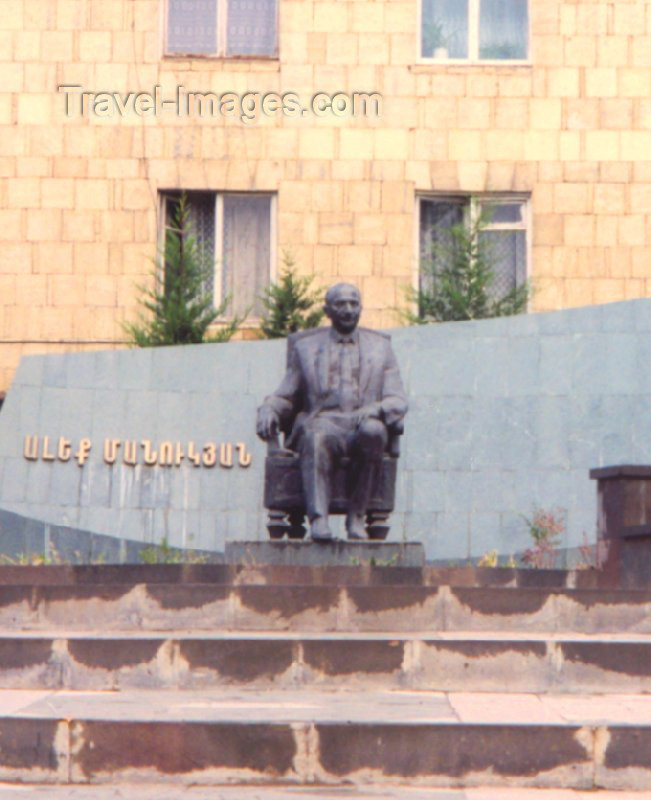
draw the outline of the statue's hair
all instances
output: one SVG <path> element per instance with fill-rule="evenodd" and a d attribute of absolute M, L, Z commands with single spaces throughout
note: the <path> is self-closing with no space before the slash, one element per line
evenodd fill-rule
<path fill-rule="evenodd" d="M 361 303 L 361 294 L 358 288 L 354 285 L 349 283 L 341 282 L 329 288 L 325 295 L 325 304 L 329 305 L 333 302 L 335 297 L 341 290 L 348 289 L 352 289 L 357 295 Z"/>

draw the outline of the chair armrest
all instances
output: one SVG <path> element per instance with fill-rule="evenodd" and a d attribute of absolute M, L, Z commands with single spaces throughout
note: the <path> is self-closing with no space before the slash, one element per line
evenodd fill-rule
<path fill-rule="evenodd" d="M 402 420 L 387 427 L 388 433 L 388 437 L 386 451 L 392 458 L 398 458 L 400 454 L 400 437 L 404 432 L 404 425 Z"/>
<path fill-rule="evenodd" d="M 280 443 L 278 434 L 276 433 L 271 438 L 266 441 L 267 447 L 267 457 L 275 456 L 276 457 L 280 456 L 290 458 L 296 457 L 296 453 L 282 446 Z"/>

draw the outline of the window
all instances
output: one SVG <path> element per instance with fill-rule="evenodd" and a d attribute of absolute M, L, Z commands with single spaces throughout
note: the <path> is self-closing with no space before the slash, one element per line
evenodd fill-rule
<path fill-rule="evenodd" d="M 433 280 L 429 266 L 434 252 L 439 259 L 449 257 L 452 226 L 463 224 L 469 228 L 482 219 L 478 240 L 486 246 L 494 276 L 488 290 L 491 299 L 495 300 L 524 285 L 527 279 L 527 199 L 522 196 L 428 196 L 419 198 L 419 232 L 420 288 L 426 290 Z"/>
<path fill-rule="evenodd" d="M 248 312 L 250 317 L 260 316 L 262 308 L 259 296 L 270 280 L 273 251 L 272 222 L 273 195 L 260 193 L 220 193 L 200 191 L 187 191 L 194 234 L 200 251 L 208 263 L 214 264 L 214 271 L 206 283 L 206 291 L 213 293 L 215 307 L 229 296 L 228 316 Z M 160 239 L 164 241 L 165 230 L 171 225 L 180 192 L 162 192 L 162 218 L 165 224 Z"/>
<path fill-rule="evenodd" d="M 193 55 L 239 57 L 274 57 L 277 53 L 277 0 L 167 0 L 167 24 L 165 53 L 173 55 Z"/>
<path fill-rule="evenodd" d="M 525 61 L 529 56 L 528 0 L 421 0 L 421 58 L 429 60 L 485 61 Z"/>

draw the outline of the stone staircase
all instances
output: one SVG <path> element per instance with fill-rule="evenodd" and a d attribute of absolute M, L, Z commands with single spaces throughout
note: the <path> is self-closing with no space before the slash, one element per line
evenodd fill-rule
<path fill-rule="evenodd" d="M 347 799 L 481 800 L 651 797 L 651 590 L 618 590 L 600 585 L 599 573 L 378 567 L 318 567 L 199 565 L 40 567 L 0 567 L 0 798 L 189 798 L 219 800 L 321 800 Z"/>

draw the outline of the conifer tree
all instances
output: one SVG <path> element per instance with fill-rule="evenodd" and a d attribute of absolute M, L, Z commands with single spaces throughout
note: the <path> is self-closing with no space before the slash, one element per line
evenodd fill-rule
<path fill-rule="evenodd" d="M 313 276 L 299 277 L 296 274 L 295 258 L 286 250 L 283 254 L 283 265 L 279 281 L 270 285 L 265 291 L 261 299 L 264 309 L 261 324 L 261 331 L 264 338 L 281 338 L 301 330 L 317 327 L 323 318 L 322 302 L 322 290 L 311 290 Z"/>
<path fill-rule="evenodd" d="M 211 292 L 206 290 L 206 283 L 212 272 L 213 266 L 202 253 L 193 230 L 188 199 L 186 195 L 182 194 L 172 216 L 172 224 L 166 230 L 163 252 L 156 261 L 154 288 L 138 287 L 143 295 L 138 301 L 146 312 L 140 314 L 137 322 L 123 322 L 129 345 L 143 347 L 228 341 L 238 329 L 244 318 L 236 317 L 214 335 L 208 335 L 209 326 L 226 312 L 229 301 L 227 297 L 218 308 L 214 306 Z"/>
<path fill-rule="evenodd" d="M 488 220 L 485 214 L 469 228 L 462 224 L 452 226 L 446 236 L 433 244 L 431 252 L 423 265 L 423 279 L 418 290 L 407 289 L 407 299 L 416 305 L 416 313 L 405 311 L 404 316 L 409 323 L 416 324 L 443 321 L 469 320 L 518 314 L 525 310 L 531 291 L 531 286 L 527 282 L 499 296 L 491 290 L 494 279 L 494 255 L 490 241 L 481 236 Z"/>

